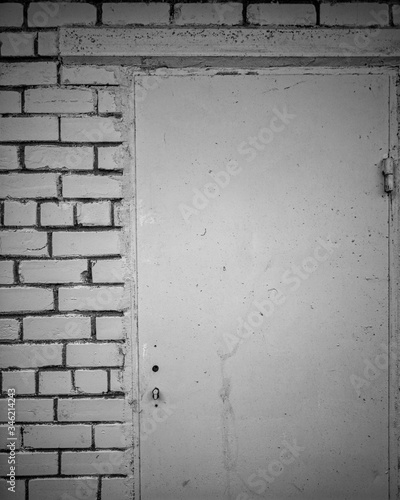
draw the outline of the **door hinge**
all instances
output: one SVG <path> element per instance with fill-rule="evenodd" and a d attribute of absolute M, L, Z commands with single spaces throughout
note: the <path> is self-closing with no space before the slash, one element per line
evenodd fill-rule
<path fill-rule="evenodd" d="M 393 191 L 394 183 L 394 173 L 395 163 L 393 159 L 389 156 L 390 157 L 385 157 L 381 162 L 382 169 L 382 173 L 384 177 L 384 186 L 385 192 L 389 193 Z"/>

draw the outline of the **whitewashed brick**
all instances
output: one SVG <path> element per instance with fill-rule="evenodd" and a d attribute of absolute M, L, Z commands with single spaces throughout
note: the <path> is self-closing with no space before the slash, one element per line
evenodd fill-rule
<path fill-rule="evenodd" d="M 122 370 L 118 370 L 112 369 L 114 370 L 110 370 L 110 390 L 114 392 L 124 392 L 125 390 L 124 377 L 124 373 Z"/>
<path fill-rule="evenodd" d="M 374 25 L 387 26 L 389 22 L 389 9 L 388 5 L 376 3 L 337 3 L 333 4 L 327 3 L 322 3 L 320 7 L 320 21 L 322 25 L 333 26 L 367 26 Z"/>
<path fill-rule="evenodd" d="M 17 230 L 11 231 L 0 231 L 0 255 L 32 256 L 48 256 L 47 239 L 47 234 L 41 232 L 25 230 Z"/>
<path fill-rule="evenodd" d="M 5 198 L 9 197 L 14 198 L 36 198 L 53 197 L 57 196 L 57 175 L 52 173 L 40 174 L 23 174 L 15 173 L 5 174 L 6 173 L 0 175 L 0 198 Z"/>
<path fill-rule="evenodd" d="M 118 85 L 118 80 L 119 68 L 116 66 L 97 66 L 86 65 L 82 66 L 62 66 L 61 71 L 61 84 L 84 85 Z"/>
<path fill-rule="evenodd" d="M 16 462 L 18 469 L 18 476 L 32 476 L 55 475 L 58 473 L 58 454 L 55 452 L 24 452 L 16 454 Z M 0 474 L 5 475 L 9 470 L 9 464 L 6 465 L 6 460 L 3 460 L 4 467 L 0 468 Z M 0 456 L 3 455 L 2 458 L 7 456 L 7 454 L 0 454 Z M 2 461 L 0 457 L 0 464 Z"/>
<path fill-rule="evenodd" d="M 19 63 L 4 63 L 0 64 L 0 86 L 10 86 L 15 85 L 19 86 L 26 85 L 49 85 L 57 83 L 57 63 L 53 62 L 23 62 Z"/>
<path fill-rule="evenodd" d="M 108 25 L 119 26 L 136 24 L 141 25 L 148 25 L 152 24 L 159 25 L 164 25 L 169 23 L 169 4 L 160 2 L 148 3 L 141 2 L 137 3 L 103 3 L 103 15 L 102 20 L 104 25 Z"/>
<path fill-rule="evenodd" d="M 2 57 L 23 57 L 34 56 L 34 42 L 36 38 L 37 34 L 33 32 L 8 32 L 4 33 L 0 33 L 0 51 Z"/>
<path fill-rule="evenodd" d="M 400 5 L 394 5 L 392 6 L 392 10 L 393 22 L 394 26 L 399 26 L 400 24 Z"/>
<path fill-rule="evenodd" d="M 25 500 L 25 480 L 16 480 L 15 493 L 8 490 L 9 485 L 5 479 L 0 479 L 0 498 L 3 500 Z"/>
<path fill-rule="evenodd" d="M 77 220 L 79 224 L 86 226 L 106 226 L 111 225 L 111 206 L 110 202 L 94 202 L 90 203 L 77 203 Z"/>
<path fill-rule="evenodd" d="M 132 490 L 133 488 L 131 480 L 129 478 L 113 477 L 104 477 L 102 479 L 101 500 L 120 499 L 125 499 L 132 498 L 133 494 Z"/>
<path fill-rule="evenodd" d="M 0 368 L 30 368 L 61 365 L 62 363 L 62 344 L 36 344 L 32 345 L 22 344 L 16 345 L 3 345 L 0 351 Z"/>
<path fill-rule="evenodd" d="M 121 123 L 118 119 L 111 117 L 61 117 L 61 141 L 84 142 L 122 142 Z"/>
<path fill-rule="evenodd" d="M 71 394 L 73 393 L 72 380 L 72 372 L 68 370 L 66 371 L 41 371 L 39 374 L 39 394 L 44 395 Z"/>
<path fill-rule="evenodd" d="M 124 151 L 123 146 L 118 146 L 114 147 L 98 147 L 98 168 L 102 170 L 115 170 L 122 169 L 123 167 Z"/>
<path fill-rule="evenodd" d="M 97 500 L 98 479 L 88 478 L 44 478 L 42 479 L 34 479 L 29 482 L 29 498 L 32 500 L 47 500 L 76 499 L 77 495 L 85 500 Z M 57 497 L 53 496 L 56 491 L 57 493 Z"/>
<path fill-rule="evenodd" d="M 85 113 L 94 111 L 94 99 L 93 92 L 88 89 L 50 88 L 41 88 L 29 89 L 25 91 L 25 111 L 29 113 Z"/>
<path fill-rule="evenodd" d="M 53 421 L 54 412 L 52 399 L 43 399 L 36 398 L 32 399 L 18 399 L 18 403 L 16 406 L 16 421 L 20 423 L 29 422 L 49 422 Z M 7 399 L 3 400 L 0 400 L 0 422 L 7 422 Z"/>
<path fill-rule="evenodd" d="M 9 113 L 21 113 L 21 96 L 20 92 L 14 91 L 0 91 L 0 114 Z"/>
<path fill-rule="evenodd" d="M 83 256 L 120 255 L 120 232 L 115 230 L 105 231 L 65 232 L 59 231 L 53 234 L 53 252 L 54 256 Z"/>
<path fill-rule="evenodd" d="M 0 312 L 12 313 L 21 312 L 27 312 L 53 310 L 54 306 L 53 291 L 41 288 L 27 287 L 12 287 L 10 288 L 0 288 Z"/>
<path fill-rule="evenodd" d="M 59 316 L 41 317 L 36 316 L 32 317 L 25 317 L 23 320 L 23 336 L 24 340 L 60 340 L 83 339 L 90 338 L 91 334 L 91 326 L 89 317 L 68 315 L 64 316 L 57 315 Z"/>
<path fill-rule="evenodd" d="M 113 343 L 72 343 L 67 345 L 67 365 L 71 367 L 113 367 L 122 366 L 124 358 L 121 345 Z M 108 405 L 111 403 L 105 403 Z"/>
<path fill-rule="evenodd" d="M 116 90 L 100 89 L 98 91 L 98 109 L 99 113 L 113 113 L 117 111 Z"/>
<path fill-rule="evenodd" d="M 58 32 L 38 32 L 38 56 L 58 56 Z"/>
<path fill-rule="evenodd" d="M 87 286 L 85 287 L 63 288 L 59 287 L 59 307 L 60 311 L 109 311 L 114 310 L 118 311 L 123 309 L 123 304 L 124 288 L 121 286 L 110 287 L 104 286 L 93 287 Z"/>
<path fill-rule="evenodd" d="M 51 202 L 41 204 L 40 211 L 40 224 L 43 226 L 74 226 L 73 208 L 75 206 L 71 203 L 59 202 L 60 203 Z"/>
<path fill-rule="evenodd" d="M 266 4 L 263 3 L 259 4 L 249 4 L 247 10 L 247 16 L 249 24 L 260 25 L 312 25 L 316 24 L 316 11 L 314 6 L 310 4 L 280 4 L 270 3 Z"/>
<path fill-rule="evenodd" d="M 27 169 L 55 169 L 78 170 L 89 170 L 93 169 L 93 162 L 94 158 L 93 153 L 93 148 L 83 146 L 79 147 L 37 146 L 29 146 L 25 148 L 25 164 Z"/>
<path fill-rule="evenodd" d="M 174 22 L 178 25 L 237 25 L 242 23 L 242 4 L 237 2 L 230 2 L 226 3 L 181 3 L 175 4 L 175 17 Z"/>
<path fill-rule="evenodd" d="M 91 426 L 87 425 L 38 425 L 34 426 L 26 426 L 24 429 L 24 442 L 25 446 L 36 448 L 88 448 L 91 444 Z"/>
<path fill-rule="evenodd" d="M 122 176 L 90 175 L 73 175 L 68 175 L 63 178 L 63 196 L 69 198 L 122 198 Z"/>
<path fill-rule="evenodd" d="M 45 141 L 58 140 L 58 121 L 56 117 L 45 117 L 6 117 L 0 118 L 0 136 L 2 141 L 16 142 L 17 141 Z"/>
<path fill-rule="evenodd" d="M 8 146 L 0 145 L 0 170 L 12 170 L 19 169 L 18 150 L 16 146 Z"/>
<path fill-rule="evenodd" d="M 120 340 L 124 338 L 123 325 L 123 318 L 120 316 L 113 316 L 109 317 L 96 317 L 96 338 L 99 340 Z"/>
<path fill-rule="evenodd" d="M 28 27 L 46 27 L 80 25 L 94 25 L 96 21 L 96 10 L 95 6 L 85 3 L 79 3 L 59 2 L 55 3 L 45 2 L 39 2 L 35 3 L 30 3 L 28 10 Z"/>
<path fill-rule="evenodd" d="M 27 395 L 35 393 L 35 371 L 31 370 L 20 370 L 18 371 L 9 371 L 3 373 L 2 390 L 4 392 L 6 392 L 8 388 L 15 388 L 17 395 Z"/>
<path fill-rule="evenodd" d="M 7 444 L 10 442 L 6 439 L 11 436 L 10 435 L 8 429 L 8 425 L 0 425 L 0 449 L 3 450 L 7 450 Z M 17 425 L 15 427 L 15 433 L 13 437 L 14 437 L 18 440 L 15 441 L 16 450 L 21 448 L 22 438 L 21 426 Z M 0 498 L 4 498 L 2 497 L 0 496 Z"/>
<path fill-rule="evenodd" d="M 92 268 L 93 282 L 96 283 L 122 283 L 124 280 L 124 262 L 120 259 L 110 259 L 106 260 L 98 260 L 93 263 Z"/>
<path fill-rule="evenodd" d="M 36 203 L 32 201 L 23 202 L 9 201 L 4 202 L 4 226 L 32 226 L 36 225 L 37 214 L 36 207 Z"/>
<path fill-rule="evenodd" d="M 18 3 L 12 2 L 6 2 L 0 4 L 0 27 L 18 27 L 22 26 L 23 22 L 23 5 Z"/>
<path fill-rule="evenodd" d="M 129 458 L 130 454 L 127 452 L 113 450 L 111 451 L 102 451 L 68 452 L 63 452 L 61 458 L 61 474 L 104 474 L 110 475 L 123 474 L 127 474 L 129 471 Z"/>
<path fill-rule="evenodd" d="M 87 272 L 87 262 L 84 260 L 28 260 L 20 263 L 19 275 L 22 283 L 79 283 L 83 281 L 82 273 Z"/>
<path fill-rule="evenodd" d="M 3 284 L 12 284 L 14 281 L 14 271 L 13 273 L 14 266 L 14 262 L 12 261 L 0 261 L 0 283 Z"/>
<path fill-rule="evenodd" d="M 100 424 L 94 426 L 95 436 L 95 448 L 126 448 L 132 445 L 132 425 L 125 423 L 121 424 Z"/>
<path fill-rule="evenodd" d="M 10 318 L 0 318 L 0 340 L 17 340 L 19 336 L 19 323 L 17 320 Z"/>
<path fill-rule="evenodd" d="M 60 399 L 58 406 L 58 418 L 60 422 L 85 421 L 126 421 L 126 416 L 127 406 L 124 398 L 114 398 L 110 399 L 96 398 L 69 398 L 67 399 Z"/>
<path fill-rule="evenodd" d="M 99 394 L 107 392 L 108 387 L 107 372 L 104 370 L 75 370 L 75 384 L 77 391 L 82 393 Z"/>

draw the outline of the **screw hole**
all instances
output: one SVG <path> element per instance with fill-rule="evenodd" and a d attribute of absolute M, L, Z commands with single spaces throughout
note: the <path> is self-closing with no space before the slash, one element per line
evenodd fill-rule
<path fill-rule="evenodd" d="M 160 368 L 156 365 L 155 364 L 152 368 L 153 373 L 154 372 L 157 372 L 159 369 Z"/>

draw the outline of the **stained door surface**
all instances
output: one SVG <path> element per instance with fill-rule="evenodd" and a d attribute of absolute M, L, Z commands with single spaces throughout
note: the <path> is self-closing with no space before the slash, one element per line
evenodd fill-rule
<path fill-rule="evenodd" d="M 207 75 L 163 77 L 136 104 L 136 160 L 138 213 L 137 228 L 140 407 L 141 500 L 174 500 L 233 499 L 382 500 L 388 498 L 388 386 L 387 363 L 388 327 L 388 199 L 383 190 L 379 162 L 388 151 L 388 77 L 384 75 Z M 140 77 L 136 81 L 136 93 L 144 83 Z"/>

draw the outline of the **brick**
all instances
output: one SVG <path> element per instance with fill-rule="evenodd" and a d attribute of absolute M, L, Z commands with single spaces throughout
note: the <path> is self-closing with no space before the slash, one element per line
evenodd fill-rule
<path fill-rule="evenodd" d="M 21 93 L 14 91 L 0 91 L 0 114 L 9 113 L 21 113 Z"/>
<path fill-rule="evenodd" d="M 19 336 L 19 323 L 17 320 L 9 318 L 0 318 L 0 340 L 17 340 Z"/>
<path fill-rule="evenodd" d="M 93 282 L 96 283 L 120 283 L 124 282 L 124 263 L 120 258 L 119 260 L 113 259 L 106 260 L 98 260 L 93 263 L 92 268 Z"/>
<path fill-rule="evenodd" d="M 133 486 L 131 480 L 127 478 L 106 477 L 102 479 L 101 500 L 120 499 L 127 499 L 133 497 Z"/>
<path fill-rule="evenodd" d="M 98 168 L 101 170 L 115 170 L 122 169 L 123 167 L 124 151 L 123 146 L 118 146 L 114 147 L 98 147 Z"/>
<path fill-rule="evenodd" d="M 13 284 L 14 280 L 14 262 L 12 261 L 0 261 L 0 283 L 3 284 Z"/>
<path fill-rule="evenodd" d="M 84 344 L 72 343 L 67 345 L 67 365 L 71 367 L 98 367 L 102 366 L 107 367 L 111 367 L 122 366 L 124 358 L 120 344 L 108 343 L 88 343 Z M 111 403 L 105 403 L 108 405 Z"/>
<path fill-rule="evenodd" d="M 400 24 L 400 5 L 394 5 L 392 6 L 392 10 L 393 22 L 394 26 L 399 26 Z"/>
<path fill-rule="evenodd" d="M 54 408 L 53 407 L 53 399 L 41 399 L 37 398 L 33 399 L 23 399 L 19 398 L 16 407 L 16 421 L 20 423 L 29 422 L 51 422 L 53 419 Z M 7 400 L 5 399 L 0 400 L 0 422 L 7 422 Z"/>
<path fill-rule="evenodd" d="M 57 202 L 59 203 L 52 202 L 41 204 L 40 211 L 40 224 L 43 226 L 74 226 L 74 218 L 73 213 L 74 205 L 70 203 Z"/>
<path fill-rule="evenodd" d="M 16 146 L 6 146 L 2 145 L 4 146 L 0 146 L 0 170 L 12 170 L 19 169 L 18 150 Z"/>
<path fill-rule="evenodd" d="M 63 196 L 69 198 L 122 198 L 122 180 L 121 176 L 89 175 L 75 175 L 74 174 L 63 177 Z"/>
<path fill-rule="evenodd" d="M 321 25 L 334 26 L 369 26 L 374 25 L 387 26 L 389 22 L 389 6 L 377 3 L 336 3 L 334 4 L 322 3 L 320 7 L 320 21 Z"/>
<path fill-rule="evenodd" d="M 75 385 L 78 392 L 83 393 L 96 394 L 103 393 L 107 392 L 108 388 L 107 372 L 104 370 L 75 370 Z"/>
<path fill-rule="evenodd" d="M 23 8 L 22 4 L 11 2 L 0 3 L 0 27 L 21 27 L 23 23 Z"/>
<path fill-rule="evenodd" d="M 119 25 L 119 26 L 136 24 L 141 25 L 151 25 L 149 24 L 162 25 L 169 24 L 169 4 L 156 2 L 154 3 L 148 4 L 140 2 L 141 3 L 103 3 L 103 15 L 102 20 L 104 25 Z"/>
<path fill-rule="evenodd" d="M 242 23 L 242 3 L 228 2 L 230 3 L 212 3 L 208 4 L 188 3 L 181 3 L 175 4 L 175 16 L 174 23 L 178 25 L 237 25 Z"/>
<path fill-rule="evenodd" d="M 29 496 L 30 500 L 56 500 L 71 499 L 81 498 L 85 500 L 97 500 L 98 483 L 98 479 L 90 478 L 47 478 L 45 479 L 34 479 L 29 482 Z"/>
<path fill-rule="evenodd" d="M 100 424 L 94 426 L 95 438 L 95 448 L 126 448 L 132 445 L 132 425 L 125 423 L 121 424 Z"/>
<path fill-rule="evenodd" d="M 120 421 L 122 422 L 126 420 L 125 415 L 127 411 L 126 403 L 124 398 L 114 398 L 110 399 L 98 398 L 70 398 L 66 399 L 60 399 L 58 406 L 58 418 L 60 422 L 87 421 Z"/>
<path fill-rule="evenodd" d="M 17 453 L 16 456 L 17 471 L 19 476 L 33 476 L 56 475 L 58 471 L 58 454 L 55 452 L 44 452 L 40 453 L 30 452 L 24 452 L 22 453 Z M 4 459 L 4 467 L 0 467 L 0 474 L 5 475 L 9 470 L 9 466 Z M 0 464 L 2 455 L 5 459 L 6 454 L 0 454 Z"/>
<path fill-rule="evenodd" d="M 249 24 L 260 25 L 316 25 L 316 11 L 313 5 L 305 4 L 250 4 L 247 9 L 247 16 Z"/>
<path fill-rule="evenodd" d="M 39 448 L 87 448 L 91 446 L 91 425 L 36 425 L 34 426 L 26 426 L 24 429 L 24 444 L 26 447 Z"/>
<path fill-rule="evenodd" d="M 56 315 L 58 316 L 42 317 L 38 316 L 32 317 L 25 317 L 23 320 L 23 336 L 24 340 L 60 340 L 81 339 L 90 338 L 91 334 L 91 326 L 89 317 L 68 315 L 64 316 Z"/>
<path fill-rule="evenodd" d="M 84 142 L 122 142 L 121 128 L 121 124 L 118 119 L 110 117 L 61 117 L 61 141 Z"/>
<path fill-rule="evenodd" d="M 82 256 L 120 255 L 120 231 L 112 231 L 105 231 L 65 232 L 59 231 L 53 234 L 53 252 L 54 256 Z"/>
<path fill-rule="evenodd" d="M 101 286 L 97 287 L 88 286 L 84 287 L 64 288 L 59 287 L 59 307 L 60 311 L 102 311 L 121 310 L 123 307 L 123 299 L 124 287 L 120 286 L 113 287 Z"/>
<path fill-rule="evenodd" d="M 82 274 L 87 271 L 87 262 L 84 260 L 31 260 L 21 262 L 19 272 L 20 278 L 22 283 L 79 283 L 83 281 Z"/>
<path fill-rule="evenodd" d="M 32 201 L 23 202 L 9 201 L 4 202 L 4 226 L 32 226 L 36 225 L 37 214 L 36 211 L 36 203 Z"/>
<path fill-rule="evenodd" d="M 110 202 L 95 202 L 91 203 L 77 203 L 77 218 L 78 224 L 85 226 L 107 226 L 111 225 L 111 206 Z"/>
<path fill-rule="evenodd" d="M 22 344 L 16 345 L 3 345 L 0 354 L 0 368 L 32 368 L 48 366 L 62 365 L 62 344 L 36 344 L 34 345 Z"/>
<path fill-rule="evenodd" d="M 2 174 L 0 178 L 0 198 L 36 198 L 57 197 L 57 175 L 52 173 L 34 174 L 27 174 L 11 173 L 9 174 Z"/>
<path fill-rule="evenodd" d="M 110 390 L 113 392 L 125 392 L 124 376 L 124 372 L 121 370 L 110 370 Z"/>
<path fill-rule="evenodd" d="M 0 479 L 0 498 L 3 500 L 25 500 L 25 480 L 16 480 L 15 492 L 9 491 L 8 489 L 9 485 L 5 479 Z M 1 20 L 1 13 L 0 18 Z"/>
<path fill-rule="evenodd" d="M 106 451 L 101 450 L 97 451 L 73 452 L 63 452 L 61 458 L 61 474 L 105 474 L 109 475 L 116 474 L 127 474 L 129 471 L 129 453 L 127 452 L 112 450 L 114 451 Z"/>
<path fill-rule="evenodd" d="M 58 44 L 58 32 L 38 32 L 38 56 L 57 56 L 59 51 Z"/>
<path fill-rule="evenodd" d="M 0 231 L 0 255 L 32 256 L 48 256 L 47 241 L 47 234 L 35 231 L 23 230 L 17 230 L 11 231 Z"/>
<path fill-rule="evenodd" d="M 6 392 L 8 388 L 15 388 L 17 396 L 24 395 L 35 394 L 35 371 L 31 370 L 20 370 L 18 371 L 9 371 L 3 373 L 2 390 L 4 392 Z"/>
<path fill-rule="evenodd" d="M 44 395 L 71 394 L 73 393 L 72 380 L 72 375 L 71 371 L 67 370 L 68 371 L 41 371 L 39 374 L 39 394 Z"/>
<path fill-rule="evenodd" d="M 57 63 L 53 62 L 23 62 L 19 63 L 4 63 L 0 64 L 0 86 L 8 86 L 17 85 L 15 86 L 49 85 L 57 83 Z"/>
<path fill-rule="evenodd" d="M 93 170 L 93 160 L 94 162 L 93 148 L 84 146 L 80 147 L 36 146 L 29 146 L 25 148 L 25 164 L 27 169 L 46 169 L 69 170 Z"/>
<path fill-rule="evenodd" d="M 13 287 L 9 288 L 0 288 L 0 312 L 12 313 L 21 312 L 27 312 L 53 310 L 54 306 L 53 291 L 41 288 L 27 287 Z"/>
<path fill-rule="evenodd" d="M 5 425 L 0 425 L 0 449 L 3 450 L 7 450 L 7 445 L 9 442 L 7 438 L 11 436 L 10 435 L 8 430 L 8 426 L 7 424 Z M 15 433 L 13 437 L 17 438 L 16 439 L 15 444 L 16 449 L 20 449 L 22 441 L 22 435 L 21 428 L 18 424 L 15 427 Z"/>
<path fill-rule="evenodd" d="M 115 90 L 98 89 L 98 109 L 99 113 L 115 113 L 117 110 L 116 94 Z"/>
<path fill-rule="evenodd" d="M 86 65 L 82 66 L 62 66 L 61 71 L 61 84 L 84 85 L 118 85 L 118 80 L 119 68 L 116 66 L 95 66 Z"/>
<path fill-rule="evenodd" d="M 94 97 L 92 91 L 87 89 L 53 88 L 37 88 L 25 90 L 25 111 L 29 113 L 81 113 L 94 112 Z"/>
<path fill-rule="evenodd" d="M 119 316 L 109 317 L 96 317 L 96 338 L 99 340 L 120 340 L 124 338 L 123 325 L 123 317 Z"/>
<path fill-rule="evenodd" d="M 58 121 L 56 117 L 4 117 L 0 119 L 0 137 L 3 142 L 30 141 L 45 141 L 58 140 Z"/>
<path fill-rule="evenodd" d="M 45 2 L 39 2 L 35 3 L 30 3 L 28 10 L 28 27 L 47 27 L 81 25 L 87 26 L 90 25 L 94 25 L 96 21 L 96 10 L 94 6 L 86 3 L 77 3 L 59 2 L 55 3 Z"/>
<path fill-rule="evenodd" d="M 7 32 L 5 33 L 0 33 L 0 51 L 2 57 L 19 57 L 34 56 L 34 44 L 37 34 L 33 32 Z"/>

